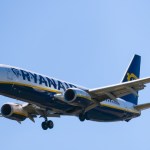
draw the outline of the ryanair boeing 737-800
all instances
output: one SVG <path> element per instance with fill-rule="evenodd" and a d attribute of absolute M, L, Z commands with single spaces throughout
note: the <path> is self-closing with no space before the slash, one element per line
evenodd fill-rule
<path fill-rule="evenodd" d="M 77 116 L 80 121 L 89 120 L 102 122 L 123 121 L 129 121 L 134 118 L 140 116 L 142 110 L 150 108 L 150 103 L 142 104 L 138 105 L 138 91 L 143 90 L 146 84 L 150 82 L 150 77 L 146 78 L 139 79 L 140 75 L 140 70 L 141 56 L 135 55 L 130 64 L 125 74 L 121 83 L 104 87 L 92 89 L 84 88 L 73 84 L 36 73 L 18 68 L 6 65 L 0 65 L 0 93 L 1 95 L 16 99 L 26 103 L 21 104 L 15 103 L 10 103 L 4 104 L 1 108 L 1 116 L 10 119 L 15 120 L 20 123 L 27 118 L 34 122 L 35 122 L 34 118 L 38 116 L 45 118 L 43 123 L 42 121 L 42 128 L 45 130 L 52 129 L 54 125 L 52 121 L 47 119 L 50 117 L 59 117 L 64 115 L 73 116 Z"/>

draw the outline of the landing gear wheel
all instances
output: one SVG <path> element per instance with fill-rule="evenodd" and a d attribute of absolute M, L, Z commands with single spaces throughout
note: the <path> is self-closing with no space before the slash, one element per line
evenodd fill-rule
<path fill-rule="evenodd" d="M 47 130 L 48 128 L 46 120 L 44 123 L 43 121 L 41 125 L 43 130 Z"/>
<path fill-rule="evenodd" d="M 83 114 L 79 114 L 79 119 L 81 122 L 85 121 L 85 115 Z"/>
<path fill-rule="evenodd" d="M 49 129 L 52 129 L 54 127 L 54 123 L 50 120 L 48 122 L 47 120 L 47 125 Z"/>
<path fill-rule="evenodd" d="M 41 125 L 43 130 L 47 130 L 48 128 L 51 129 L 54 127 L 54 123 L 50 120 L 48 121 L 41 122 L 43 123 Z"/>

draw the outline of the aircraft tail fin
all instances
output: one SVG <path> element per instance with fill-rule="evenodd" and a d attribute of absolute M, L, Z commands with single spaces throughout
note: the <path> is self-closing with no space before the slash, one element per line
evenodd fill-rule
<path fill-rule="evenodd" d="M 134 55 L 134 56 L 124 76 L 122 82 L 127 82 L 129 81 L 138 79 L 140 76 L 140 70 L 141 60 L 141 56 L 137 55 Z M 137 96 L 133 94 L 131 94 L 127 95 L 122 97 L 120 97 L 126 101 L 130 102 L 136 105 L 138 104 L 138 96 Z"/>

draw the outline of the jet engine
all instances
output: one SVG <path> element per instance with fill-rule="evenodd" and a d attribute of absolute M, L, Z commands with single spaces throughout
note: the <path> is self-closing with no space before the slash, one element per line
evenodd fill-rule
<path fill-rule="evenodd" d="M 71 104 L 75 104 L 85 106 L 87 106 L 92 103 L 92 101 L 91 97 L 86 91 L 76 88 L 69 88 L 69 90 L 68 88 L 64 94 L 64 97 L 65 101 L 66 101 Z"/>
<path fill-rule="evenodd" d="M 23 121 L 27 118 L 27 114 L 23 109 L 22 105 L 18 104 L 4 104 L 1 108 L 1 113 L 3 117 L 14 120 L 21 122 L 19 121 Z"/>

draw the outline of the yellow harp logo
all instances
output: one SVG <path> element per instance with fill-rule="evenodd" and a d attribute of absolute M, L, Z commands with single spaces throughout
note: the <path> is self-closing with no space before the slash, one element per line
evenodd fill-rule
<path fill-rule="evenodd" d="M 127 80 L 130 81 L 138 79 L 138 78 L 135 74 L 131 73 L 132 74 L 128 73 L 127 74 Z"/>

